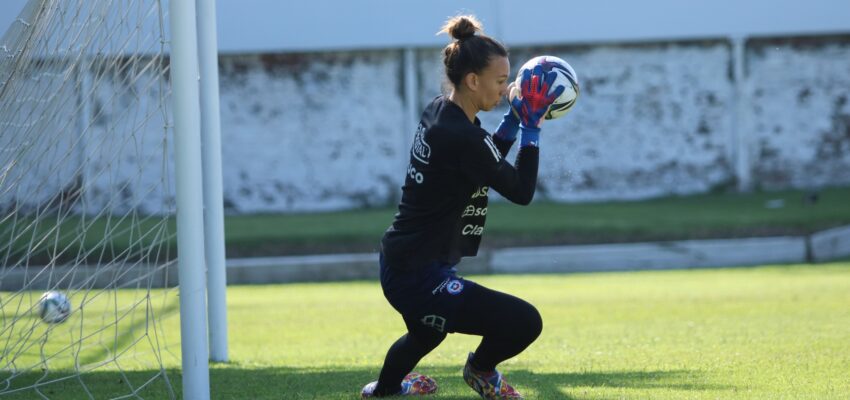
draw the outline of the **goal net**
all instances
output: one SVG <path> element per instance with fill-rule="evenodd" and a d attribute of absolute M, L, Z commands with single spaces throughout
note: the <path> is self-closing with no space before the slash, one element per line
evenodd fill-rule
<path fill-rule="evenodd" d="M 169 178 L 171 151 L 170 93 L 166 35 L 167 5 L 158 0 L 30 0 L 0 39 L 0 343 L 0 398 L 176 398 L 170 378 L 180 366 L 179 303 L 175 287 L 177 275 L 173 183 Z M 44 292 L 58 292 L 60 301 L 40 301 Z"/>

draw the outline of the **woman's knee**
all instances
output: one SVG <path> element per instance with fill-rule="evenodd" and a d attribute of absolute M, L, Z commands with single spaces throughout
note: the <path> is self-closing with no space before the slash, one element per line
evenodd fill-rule
<path fill-rule="evenodd" d="M 426 354 L 438 346 L 446 337 L 446 333 L 436 331 L 436 330 L 424 326 L 420 326 L 413 324 L 408 324 L 408 338 L 424 351 Z"/>
<path fill-rule="evenodd" d="M 532 305 L 528 303 L 528 309 L 525 313 L 525 320 L 524 324 L 526 328 L 525 330 L 526 336 L 529 340 L 529 342 L 533 342 L 542 333 L 543 325 L 542 317 L 538 310 Z"/>
<path fill-rule="evenodd" d="M 520 301 L 512 311 L 509 318 L 513 322 L 506 327 L 504 334 L 528 345 L 537 339 L 541 333 L 543 328 L 542 316 L 534 306 L 524 301 Z"/>

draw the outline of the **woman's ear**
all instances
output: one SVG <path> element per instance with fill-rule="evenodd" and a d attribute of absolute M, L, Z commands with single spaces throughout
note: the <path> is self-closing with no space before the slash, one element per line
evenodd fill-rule
<path fill-rule="evenodd" d="M 463 81 L 467 88 L 472 92 L 477 92 L 480 82 L 480 80 L 477 74 L 472 71 L 465 76 Z"/>

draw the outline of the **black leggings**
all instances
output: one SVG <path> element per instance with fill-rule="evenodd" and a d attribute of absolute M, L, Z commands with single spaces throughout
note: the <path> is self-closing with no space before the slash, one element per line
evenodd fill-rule
<path fill-rule="evenodd" d="M 542 328 L 542 320 L 536 308 L 522 299 L 475 284 L 471 284 L 464 291 L 465 300 L 456 315 L 461 316 L 453 322 L 453 332 L 483 336 L 471 361 L 474 368 L 483 371 L 493 371 L 496 365 L 518 354 L 530 345 L 540 335 Z M 435 348 L 445 339 L 446 334 L 423 324 L 420 320 L 404 317 L 408 332 L 397 340 L 390 348 L 385 359 L 374 395 L 379 396 L 396 394 L 405 375 L 411 371 L 421 359 Z"/>

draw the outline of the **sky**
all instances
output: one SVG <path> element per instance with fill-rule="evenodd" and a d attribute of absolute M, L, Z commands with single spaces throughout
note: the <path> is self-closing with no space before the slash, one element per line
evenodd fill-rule
<path fill-rule="evenodd" d="M 488 32 L 508 45 L 551 44 L 581 44 L 585 43 L 715 38 L 734 36 L 782 36 L 817 34 L 850 33 L 850 0 L 715 0 L 711 1 L 647 0 L 636 2 L 629 0 L 582 0 L 550 2 L 530 10 L 524 3 L 507 0 L 439 0 L 417 1 L 377 0 L 314 0 L 308 1 L 252 0 L 216 0 L 219 50 L 223 53 L 232 53 L 441 46 L 447 38 L 434 35 L 446 17 L 460 13 L 474 13 L 482 19 Z M 4 32 L 15 18 L 26 0 L 0 0 L 0 29 Z"/>

